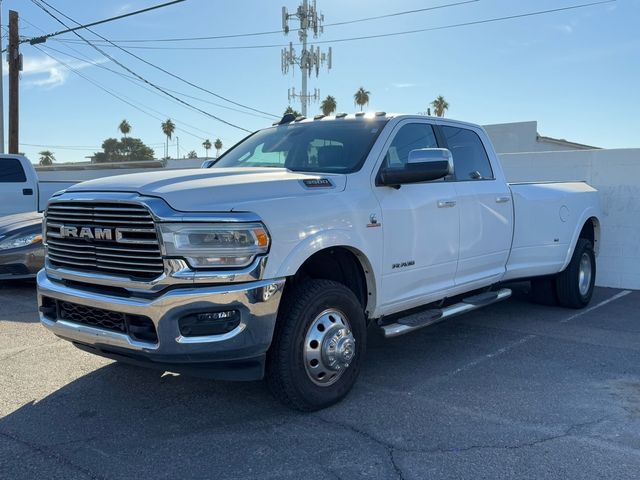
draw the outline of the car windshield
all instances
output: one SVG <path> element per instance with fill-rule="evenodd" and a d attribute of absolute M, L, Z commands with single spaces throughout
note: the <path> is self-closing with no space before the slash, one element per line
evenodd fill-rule
<path fill-rule="evenodd" d="M 320 121 L 283 125 L 258 131 L 225 153 L 211 168 L 228 167 L 271 167 L 286 168 L 293 171 L 328 173 L 351 173 L 360 169 L 386 121 L 375 119 L 366 119 L 346 120 Z"/>

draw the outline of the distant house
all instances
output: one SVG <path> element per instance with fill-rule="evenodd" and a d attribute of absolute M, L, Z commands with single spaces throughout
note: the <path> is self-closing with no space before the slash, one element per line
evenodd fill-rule
<path fill-rule="evenodd" d="M 538 132 L 537 121 L 529 121 L 527 122 L 521 122 L 487 125 L 484 126 L 493 143 L 494 147 L 498 153 L 511 153 L 576 150 L 584 150 L 599 149 L 599 147 L 592 146 L 551 137 L 541 136 Z"/>

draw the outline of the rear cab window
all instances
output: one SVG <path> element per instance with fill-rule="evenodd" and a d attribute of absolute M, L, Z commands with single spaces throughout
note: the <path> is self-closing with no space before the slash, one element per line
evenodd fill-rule
<path fill-rule="evenodd" d="M 24 169 L 19 159 L 11 158 L 2 158 L 0 161 L 0 183 L 23 183 L 27 181 Z"/>

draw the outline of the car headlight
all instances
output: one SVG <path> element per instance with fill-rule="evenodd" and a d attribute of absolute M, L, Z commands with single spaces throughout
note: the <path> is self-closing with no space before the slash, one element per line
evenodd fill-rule
<path fill-rule="evenodd" d="M 39 233 L 32 233 L 30 234 L 13 237 L 0 241 L 0 250 L 5 250 L 23 247 L 42 242 L 42 235 Z"/>
<path fill-rule="evenodd" d="M 249 265 L 257 255 L 264 254 L 268 251 L 270 240 L 264 225 L 257 223 L 244 224 L 238 223 L 230 223 L 228 224 L 160 224 L 160 229 L 167 256 L 182 257 L 194 268 L 233 267 L 243 267 Z"/>

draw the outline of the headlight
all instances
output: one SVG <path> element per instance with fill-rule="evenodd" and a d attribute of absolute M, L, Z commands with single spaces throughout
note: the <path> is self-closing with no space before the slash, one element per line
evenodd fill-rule
<path fill-rule="evenodd" d="M 257 223 L 245 224 L 159 224 L 167 256 L 177 256 L 185 258 L 193 268 L 232 267 L 243 267 L 249 265 L 257 255 L 266 253 L 269 247 L 270 239 L 263 225 Z"/>
<path fill-rule="evenodd" d="M 5 250 L 23 247 L 38 243 L 42 241 L 42 235 L 39 233 L 31 233 L 33 234 L 24 235 L 10 238 L 0 241 L 0 250 Z"/>

